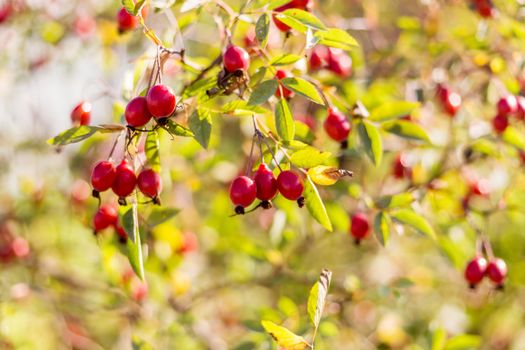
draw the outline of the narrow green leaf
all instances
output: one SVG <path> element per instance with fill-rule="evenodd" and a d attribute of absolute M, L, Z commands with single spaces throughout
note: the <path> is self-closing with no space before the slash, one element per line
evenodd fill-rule
<path fill-rule="evenodd" d="M 171 208 L 155 206 L 152 210 L 147 220 L 148 226 L 150 227 L 154 227 L 164 222 L 169 220 L 178 214 L 180 210 L 176 208 Z"/>
<path fill-rule="evenodd" d="M 331 222 L 323 202 L 315 185 L 312 181 L 308 175 L 305 184 L 304 195 L 306 206 L 308 210 L 315 220 L 319 222 L 324 228 L 331 232 L 333 230 Z"/>
<path fill-rule="evenodd" d="M 211 113 L 206 109 L 196 109 L 192 114 L 189 119 L 189 126 L 194 135 L 194 137 L 201 146 L 206 149 L 208 147 L 209 141 L 211 134 L 212 124 Z"/>
<path fill-rule="evenodd" d="M 294 63 L 298 61 L 303 57 L 295 54 L 284 54 L 279 56 L 275 57 L 270 61 L 270 65 L 276 66 L 280 66 L 289 65 Z"/>
<path fill-rule="evenodd" d="M 314 328 L 318 328 L 323 312 L 327 295 L 331 280 L 332 272 L 326 269 L 323 269 L 320 275 L 319 279 L 313 286 L 310 291 L 307 304 L 307 310 Z"/>
<path fill-rule="evenodd" d="M 424 142 L 429 142 L 430 140 L 425 130 L 421 126 L 410 121 L 402 120 L 397 120 L 393 121 L 389 121 L 382 124 L 382 128 L 386 131 L 408 139 L 426 141 Z"/>
<path fill-rule="evenodd" d="M 140 0 L 135 4 L 134 9 L 132 14 L 135 16 L 137 16 L 142 9 L 146 3 L 147 0 Z"/>
<path fill-rule="evenodd" d="M 281 347 L 285 350 L 304 350 L 312 347 L 310 345 L 303 337 L 297 335 L 290 331 L 286 328 L 278 325 L 270 321 L 262 320 L 261 324 L 265 330 L 278 344 Z"/>
<path fill-rule="evenodd" d="M 260 106 L 255 105 L 251 105 L 246 101 L 240 100 L 236 100 L 227 103 L 221 108 L 221 112 L 225 114 L 238 115 L 236 116 L 243 115 L 264 114 L 270 111 Z"/>
<path fill-rule="evenodd" d="M 315 32 L 314 36 L 319 42 L 321 44 L 331 47 L 342 49 L 348 51 L 350 51 L 359 46 L 358 42 L 347 32 L 341 29 L 335 28 L 331 28 L 321 31 Z"/>
<path fill-rule="evenodd" d="M 525 151 L 525 137 L 519 130 L 512 126 L 508 126 L 502 135 L 502 140 L 520 150 Z"/>
<path fill-rule="evenodd" d="M 123 0 L 121 1 L 123 6 L 129 14 L 134 15 L 135 5 L 133 0 Z"/>
<path fill-rule="evenodd" d="M 194 136 L 193 132 L 189 129 L 177 123 L 170 120 L 169 119 L 166 125 L 167 126 L 165 126 L 170 133 L 178 136 L 189 137 L 194 137 Z"/>
<path fill-rule="evenodd" d="M 139 232 L 138 213 L 137 204 L 135 203 L 125 207 L 118 208 L 121 216 L 122 226 L 128 235 L 127 246 L 128 251 L 127 253 L 128 259 L 134 271 L 141 280 L 144 280 L 144 272 L 141 241 Z"/>
<path fill-rule="evenodd" d="M 270 19 L 268 15 L 264 14 L 259 17 L 259 18 L 256 23 L 255 31 L 256 37 L 261 47 L 264 48 L 266 47 L 268 40 L 269 31 L 270 27 Z"/>
<path fill-rule="evenodd" d="M 272 10 L 278 7 L 280 7 L 284 5 L 289 3 L 291 1 L 289 0 L 274 0 L 269 3 L 267 8 L 268 10 Z"/>
<path fill-rule="evenodd" d="M 403 192 L 405 193 L 401 193 L 393 195 L 384 196 L 378 199 L 375 204 L 378 208 L 383 209 L 392 208 L 396 208 L 410 205 L 415 199 L 413 194 L 408 192 Z"/>
<path fill-rule="evenodd" d="M 400 118 L 410 114 L 421 105 L 417 102 L 399 101 L 389 101 L 382 104 L 371 111 L 369 119 L 373 121 L 383 121 L 387 120 Z"/>
<path fill-rule="evenodd" d="M 280 99 L 275 109 L 275 123 L 278 135 L 285 141 L 292 141 L 294 138 L 295 130 L 295 126 L 292 114 L 289 108 L 288 104 L 285 99 Z"/>
<path fill-rule="evenodd" d="M 380 243 L 384 246 L 387 244 L 390 237 L 390 233 L 391 221 L 390 217 L 387 213 L 383 212 L 379 212 L 374 219 L 374 232 Z"/>
<path fill-rule="evenodd" d="M 47 143 L 51 145 L 60 146 L 80 142 L 92 136 L 103 129 L 102 127 L 92 126 L 80 126 L 71 128 L 48 140 Z"/>
<path fill-rule="evenodd" d="M 320 165 L 324 165 L 332 156 L 330 152 L 323 152 L 313 147 L 308 147 L 293 153 L 290 158 L 291 161 L 295 166 L 308 169 Z"/>
<path fill-rule="evenodd" d="M 274 79 L 264 81 L 256 86 L 253 91 L 248 101 L 248 105 L 259 105 L 266 102 L 270 97 L 274 95 L 278 87 L 278 82 Z"/>
<path fill-rule="evenodd" d="M 444 350 L 463 350 L 478 349 L 482 343 L 481 336 L 464 334 L 465 335 L 459 335 L 452 338 L 448 340 L 445 346 Z"/>
<path fill-rule="evenodd" d="M 424 217 L 410 209 L 401 209 L 397 210 L 391 214 L 393 218 L 397 221 L 412 227 L 421 233 L 426 235 L 434 239 L 436 238 L 434 230 L 427 220 Z"/>
<path fill-rule="evenodd" d="M 295 91 L 295 92 L 304 96 L 314 102 L 322 105 L 323 101 L 317 90 L 313 84 L 309 82 L 304 79 L 296 77 L 292 77 L 288 78 L 281 79 L 282 84 L 289 89 Z"/>
<path fill-rule="evenodd" d="M 358 125 L 358 132 L 362 143 L 366 153 L 376 166 L 379 166 L 381 162 L 383 150 L 382 147 L 382 140 L 379 132 L 377 128 L 373 125 L 365 121 L 361 121 Z"/>
<path fill-rule="evenodd" d="M 310 28 L 318 30 L 325 30 L 326 28 L 322 21 L 315 16 L 311 13 L 303 10 L 297 9 L 289 9 L 275 15 L 280 21 L 294 29 L 302 33 L 306 33 L 307 29 Z"/>
<path fill-rule="evenodd" d="M 161 169 L 160 156 L 160 145 L 157 131 L 152 131 L 148 133 L 145 144 L 145 153 L 148 164 L 151 169 L 160 174 Z"/>
<path fill-rule="evenodd" d="M 444 350 L 446 343 L 447 339 L 447 335 L 446 331 L 442 328 L 438 328 L 433 334 L 432 339 L 432 345 L 431 350 Z"/>

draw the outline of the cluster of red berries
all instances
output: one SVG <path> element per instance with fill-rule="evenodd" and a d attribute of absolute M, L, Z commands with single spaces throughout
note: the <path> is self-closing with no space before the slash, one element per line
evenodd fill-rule
<path fill-rule="evenodd" d="M 118 12 L 116 18 L 117 22 L 118 30 L 120 34 L 130 31 L 136 28 L 139 24 L 139 20 L 137 16 L 134 16 L 128 12 L 125 8 L 121 8 Z M 144 19 L 147 16 L 148 10 L 146 6 L 144 6 L 141 11 L 141 14 Z"/>
<path fill-rule="evenodd" d="M 90 124 L 92 107 L 91 103 L 84 101 L 79 102 L 74 108 L 71 113 L 71 119 L 72 123 L 76 126 L 81 125 L 88 125 Z"/>
<path fill-rule="evenodd" d="M 176 110 L 176 98 L 171 88 L 161 83 L 150 88 L 146 96 L 147 97 L 140 96 L 133 98 L 127 105 L 125 111 L 125 118 L 128 125 L 135 128 L 146 125 L 153 116 L 158 120 L 169 117 Z"/>
<path fill-rule="evenodd" d="M 278 13 L 290 9 L 298 9 L 307 11 L 312 5 L 312 0 L 293 0 L 288 3 L 274 9 L 274 11 Z M 288 32 L 292 29 L 290 27 L 278 19 L 275 14 L 272 17 L 273 22 L 280 31 L 284 32 Z"/>
<path fill-rule="evenodd" d="M 480 16 L 484 17 L 485 18 L 489 18 L 494 17 L 496 11 L 493 5 L 491 0 L 473 0 L 473 5 Z"/>
<path fill-rule="evenodd" d="M 370 229 L 368 218 L 366 214 L 362 212 L 358 212 L 351 216 L 351 220 L 350 233 L 353 238 L 356 245 L 360 244 L 360 241 L 368 236 Z"/>
<path fill-rule="evenodd" d="M 347 140 L 349 134 L 351 130 L 351 124 L 347 117 L 342 113 L 335 108 L 329 108 L 328 113 L 323 125 L 326 132 L 329 136 L 333 140 L 341 143 L 343 148 L 346 148 Z"/>
<path fill-rule="evenodd" d="M 502 288 L 507 274 L 507 267 L 505 261 L 499 258 L 492 258 L 487 264 L 487 260 L 481 255 L 477 255 L 466 266 L 464 275 L 466 280 L 471 288 L 475 288 L 482 280 L 486 275 L 498 288 Z"/>
<path fill-rule="evenodd" d="M 455 92 L 449 87 L 442 84 L 438 84 L 436 94 L 437 98 L 441 105 L 443 109 L 449 116 L 453 118 L 457 113 L 462 103 L 462 99 L 460 95 L 456 92 Z"/>
<path fill-rule="evenodd" d="M 525 120 L 525 97 L 521 96 L 507 95 L 499 100 L 497 104 L 497 115 L 493 118 L 492 123 L 494 129 L 496 133 L 500 134 L 504 132 L 508 127 L 510 122 L 510 118 L 513 117 L 519 120 Z"/>
<path fill-rule="evenodd" d="M 352 72 L 352 58 L 343 50 L 334 48 L 330 48 L 323 45 L 316 45 L 312 50 L 308 61 L 309 69 L 312 71 L 317 71 L 321 69 L 327 69 L 342 78 L 346 78 L 350 76 Z"/>
<path fill-rule="evenodd" d="M 296 172 L 289 170 L 281 171 L 277 178 L 266 164 L 261 163 L 253 178 L 246 176 L 238 176 L 231 183 L 229 192 L 231 201 L 235 206 L 235 212 L 238 214 L 245 214 L 245 208 L 249 206 L 257 199 L 261 200 L 261 206 L 266 209 L 271 207 L 270 201 L 280 192 L 286 199 L 296 201 L 301 208 L 304 204 L 304 199 L 302 196 L 304 189 L 303 179 Z"/>

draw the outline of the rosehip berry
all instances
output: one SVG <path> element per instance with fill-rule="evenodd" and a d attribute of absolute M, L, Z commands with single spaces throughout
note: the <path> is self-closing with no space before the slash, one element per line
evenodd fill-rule
<path fill-rule="evenodd" d="M 132 193 L 136 185 L 136 177 L 132 167 L 125 158 L 121 163 L 117 166 L 115 179 L 112 186 L 112 189 L 115 194 L 121 198 L 125 198 Z"/>
<path fill-rule="evenodd" d="M 509 125 L 509 121 L 507 115 L 499 114 L 492 120 L 492 124 L 494 129 L 497 134 L 501 134 L 502 133 L 506 130 Z"/>
<path fill-rule="evenodd" d="M 412 174 L 412 170 L 408 165 L 407 158 L 405 155 L 401 154 L 397 156 L 393 166 L 393 173 L 394 177 L 398 179 L 407 178 L 411 178 Z"/>
<path fill-rule="evenodd" d="M 282 91 L 282 96 L 286 99 L 293 97 L 294 93 L 294 92 L 286 88 L 281 84 L 278 85 L 280 85 L 276 91 L 275 96 L 279 98 L 281 97 L 281 89 Z M 279 81 L 283 79 L 291 76 L 288 72 L 281 70 L 277 70 L 275 77 Z"/>
<path fill-rule="evenodd" d="M 486 269 L 486 274 L 492 282 L 498 285 L 498 286 L 502 286 L 507 274 L 507 266 L 504 260 L 499 258 L 493 258 L 489 263 Z"/>
<path fill-rule="evenodd" d="M 140 172 L 137 181 L 138 187 L 141 192 L 145 195 L 149 197 L 153 198 L 157 198 L 162 189 L 162 181 L 160 175 L 156 172 L 151 169 L 145 169 Z"/>
<path fill-rule="evenodd" d="M 507 117 L 510 115 L 515 115 L 518 111 L 518 102 L 515 96 L 511 95 L 509 95 L 500 99 L 497 104 L 498 115 L 499 115 Z"/>
<path fill-rule="evenodd" d="M 458 93 L 449 91 L 447 92 L 446 90 L 445 94 L 446 94 L 442 102 L 443 104 L 443 108 L 451 117 L 455 116 L 457 112 L 461 106 L 462 101 L 461 97 Z"/>
<path fill-rule="evenodd" d="M 303 181 L 299 175 L 292 171 L 287 170 L 281 172 L 278 176 L 277 180 L 277 184 L 279 192 L 286 198 L 290 200 L 301 200 L 304 189 Z M 298 204 L 301 206 L 301 203 Z"/>
<path fill-rule="evenodd" d="M 346 78 L 350 76 L 352 72 L 352 60 L 350 56 L 345 52 L 343 50 L 330 48 L 329 51 L 328 69 L 330 70 L 342 78 Z"/>
<path fill-rule="evenodd" d="M 92 171 L 91 178 L 91 183 L 95 191 L 102 192 L 107 190 L 113 185 L 116 175 L 116 170 L 112 163 L 108 161 L 99 161 L 95 166 Z"/>
<path fill-rule="evenodd" d="M 133 127 L 139 127 L 143 126 L 148 123 L 152 116 L 148 108 L 147 101 L 145 97 L 140 96 L 132 99 L 127 105 L 125 111 L 125 117 L 127 124 Z"/>
<path fill-rule="evenodd" d="M 257 171 L 254 176 L 254 180 L 257 188 L 257 198 L 263 201 L 268 201 L 272 199 L 276 196 L 278 190 L 277 185 L 277 181 L 273 173 L 270 169 L 266 164 L 262 163 L 259 167 Z"/>
<path fill-rule="evenodd" d="M 490 0 L 475 0 L 475 3 L 476 9 L 479 15 L 485 18 L 489 18 L 494 16 L 494 12 L 495 12 L 494 8 Z"/>
<path fill-rule="evenodd" d="M 98 232 L 116 224 L 118 220 L 118 213 L 116 209 L 112 205 L 106 204 L 100 207 L 93 218 L 93 225 L 95 233 L 99 233 Z"/>
<path fill-rule="evenodd" d="M 255 199 L 257 195 L 257 187 L 254 181 L 250 178 L 246 176 L 240 176 L 235 178 L 231 184 L 229 193 L 232 203 L 236 206 L 235 211 L 239 214 L 244 214 L 244 208 L 252 204 Z"/>
<path fill-rule="evenodd" d="M 322 45 L 318 45 L 313 48 L 308 62 L 310 70 L 315 71 L 320 69 L 323 68 L 328 65 L 329 57 L 330 59 L 330 54 L 329 50 L 326 46 Z"/>
<path fill-rule="evenodd" d="M 525 97 L 523 96 L 517 96 L 517 110 L 516 117 L 521 120 L 525 120 Z"/>
<path fill-rule="evenodd" d="M 324 128 L 327 134 L 334 140 L 338 142 L 342 142 L 346 141 L 351 129 L 351 125 L 349 121 L 346 116 L 333 107 L 328 110 L 328 115 L 324 123 Z"/>
<path fill-rule="evenodd" d="M 290 31 L 291 28 L 287 25 L 278 19 L 276 15 L 274 15 L 276 14 L 272 15 L 272 19 L 277 28 L 282 32 L 286 32 Z M 286 10 L 294 8 L 294 6 L 292 2 L 289 3 L 281 6 L 274 9 L 274 12 L 282 12 Z"/>
<path fill-rule="evenodd" d="M 129 14 L 125 8 L 121 8 L 117 14 L 117 24 L 119 33 L 124 33 L 124 32 L 132 30 L 136 28 L 139 22 L 138 18 L 137 17 L 130 14 Z"/>
<path fill-rule="evenodd" d="M 91 113 L 92 107 L 91 103 L 82 101 L 72 110 L 71 115 L 71 119 L 74 125 L 88 125 L 90 122 Z"/>
<path fill-rule="evenodd" d="M 471 288 L 475 288 L 475 287 L 483 278 L 486 272 L 487 267 L 487 263 L 486 259 L 480 256 L 477 256 L 468 263 L 465 270 L 464 276 L 466 280 L 469 284 Z"/>
<path fill-rule="evenodd" d="M 226 50 L 223 55 L 223 64 L 225 69 L 229 72 L 234 72 L 238 70 L 246 71 L 250 64 L 250 57 L 248 53 L 242 48 L 237 46 L 231 45 Z"/>
<path fill-rule="evenodd" d="M 293 7 L 301 9 L 305 9 L 311 7 L 312 5 L 312 1 L 310 0 L 292 0 L 291 3 Z"/>
<path fill-rule="evenodd" d="M 147 105 L 148 109 L 152 115 L 156 118 L 161 118 L 170 116 L 175 110 L 176 106 L 176 98 L 171 88 L 165 85 L 160 84 L 152 87 L 148 92 L 146 97 Z"/>
<path fill-rule="evenodd" d="M 351 218 L 351 223 L 350 232 L 354 239 L 356 244 L 359 244 L 361 240 L 365 238 L 368 234 L 369 230 L 369 224 L 368 219 L 365 213 L 358 212 L 354 214 Z"/>

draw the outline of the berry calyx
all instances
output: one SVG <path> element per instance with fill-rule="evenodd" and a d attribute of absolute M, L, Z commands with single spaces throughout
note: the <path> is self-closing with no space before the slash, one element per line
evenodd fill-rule
<path fill-rule="evenodd" d="M 507 128 L 509 125 L 509 120 L 507 115 L 503 114 L 498 114 L 497 116 L 493 118 L 492 123 L 493 128 L 496 133 L 499 134 L 503 133 Z"/>
<path fill-rule="evenodd" d="M 118 220 L 118 213 L 115 207 L 109 204 L 105 204 L 100 207 L 96 213 L 93 218 L 93 225 L 95 234 L 107 228 L 116 224 Z"/>
<path fill-rule="evenodd" d="M 139 127 L 143 126 L 148 123 L 152 116 L 148 108 L 147 101 L 145 97 L 140 96 L 132 99 L 127 105 L 125 111 L 125 117 L 127 124 L 133 127 Z"/>
<path fill-rule="evenodd" d="M 88 125 L 90 122 L 91 113 L 92 107 L 91 103 L 83 101 L 82 101 L 72 110 L 71 115 L 71 119 L 73 124 L 76 125 Z"/>
<path fill-rule="evenodd" d="M 281 172 L 278 176 L 277 180 L 277 184 L 279 192 L 286 198 L 290 200 L 297 200 L 300 207 L 303 201 L 302 196 L 304 189 L 304 185 L 302 180 L 300 176 L 294 172 L 289 170 Z"/>
<path fill-rule="evenodd" d="M 499 100 L 497 104 L 497 109 L 499 117 L 500 116 L 508 117 L 509 115 L 513 115 L 517 113 L 518 111 L 518 101 L 515 96 L 511 95 L 507 95 Z"/>
<path fill-rule="evenodd" d="M 242 48 L 238 46 L 230 45 L 226 50 L 223 55 L 223 64 L 225 69 L 229 72 L 234 72 L 238 70 L 246 71 L 250 64 L 250 57 L 248 53 Z"/>
<path fill-rule="evenodd" d="M 491 281 L 500 287 L 502 286 L 507 274 L 507 266 L 504 260 L 499 258 L 493 258 L 489 263 L 486 269 L 486 274 Z"/>
<path fill-rule="evenodd" d="M 140 173 L 137 179 L 137 184 L 140 191 L 145 195 L 151 198 L 156 199 L 161 191 L 162 189 L 162 181 L 160 175 L 156 172 L 151 169 L 143 169 Z"/>
<path fill-rule="evenodd" d="M 477 256 L 471 260 L 467 265 L 464 274 L 465 279 L 469 284 L 471 288 L 475 288 L 476 285 L 482 280 L 485 275 L 487 267 L 487 263 L 486 259 L 480 256 Z"/>
<path fill-rule="evenodd" d="M 294 93 L 293 91 L 286 88 L 281 84 L 279 84 L 279 86 L 275 93 L 275 96 L 279 98 L 281 97 L 281 95 L 286 99 L 293 97 Z M 291 77 L 291 74 L 283 70 L 277 70 L 275 77 L 278 80 L 285 79 L 283 78 Z M 282 95 L 281 93 L 282 90 Z"/>
<path fill-rule="evenodd" d="M 121 34 L 125 32 L 130 31 L 136 28 L 139 22 L 137 17 L 130 14 L 125 8 L 121 8 L 117 14 L 117 22 L 118 30 Z"/>
<path fill-rule="evenodd" d="M 126 159 L 123 159 L 121 163 L 117 166 L 115 179 L 112 186 L 112 189 L 115 194 L 121 198 L 125 198 L 131 194 L 135 188 L 137 180 L 134 172 L 132 167 Z"/>
<path fill-rule="evenodd" d="M 257 187 L 254 181 L 250 178 L 246 176 L 239 176 L 232 181 L 229 192 L 230 198 L 232 202 L 236 207 L 235 210 L 237 214 L 244 214 L 244 208 L 252 204 L 255 199 L 257 195 Z"/>
<path fill-rule="evenodd" d="M 147 103 L 147 107 L 150 113 L 156 118 L 162 118 L 170 116 L 175 110 L 176 106 L 176 98 L 171 88 L 163 84 L 159 84 L 152 87 L 148 92 L 146 98 Z"/>
<path fill-rule="evenodd" d="M 112 163 L 108 161 L 99 161 L 95 166 L 92 171 L 91 178 L 91 183 L 95 191 L 99 192 L 103 192 L 107 190 L 112 186 L 116 176 L 116 170 Z"/>
<path fill-rule="evenodd" d="M 266 164 L 262 163 L 259 167 L 257 171 L 254 176 L 254 181 L 256 185 L 257 189 L 257 198 L 263 201 L 268 201 L 272 199 L 276 196 L 278 190 L 277 181 L 273 173 L 270 169 Z"/>
<path fill-rule="evenodd" d="M 328 115 L 324 123 L 324 128 L 327 134 L 334 140 L 338 142 L 345 142 L 351 130 L 351 125 L 349 121 L 345 115 L 334 108 L 330 108 L 328 111 Z"/>
<path fill-rule="evenodd" d="M 359 212 L 352 215 L 351 219 L 351 223 L 350 232 L 355 241 L 356 244 L 359 244 L 361 240 L 367 236 L 369 232 L 369 224 L 368 219 L 365 213 Z"/>

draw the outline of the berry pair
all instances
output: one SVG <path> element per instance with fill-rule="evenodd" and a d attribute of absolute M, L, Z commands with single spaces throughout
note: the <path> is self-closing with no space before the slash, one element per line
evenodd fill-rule
<path fill-rule="evenodd" d="M 140 127 L 146 125 L 152 117 L 159 119 L 168 117 L 176 110 L 176 98 L 171 88 L 162 84 L 154 86 L 150 89 L 145 97 L 139 96 L 132 99 L 127 105 L 125 111 L 125 118 L 128 125 L 132 127 Z"/>
<path fill-rule="evenodd" d="M 487 261 L 483 256 L 478 255 L 468 263 L 465 269 L 464 276 L 471 288 L 475 288 L 482 280 L 486 275 L 498 288 L 502 288 L 507 274 L 507 267 L 505 261 L 499 258 L 492 258 L 488 264 Z"/>
<path fill-rule="evenodd" d="M 509 125 L 510 117 L 514 117 L 520 120 L 525 120 L 525 97 L 519 96 L 507 95 L 499 100 L 497 104 L 497 115 L 493 118 L 492 123 L 494 130 L 497 134 L 501 134 L 506 130 Z"/>
<path fill-rule="evenodd" d="M 453 91 L 447 86 L 438 83 L 436 95 L 443 109 L 449 116 L 453 118 L 457 113 L 462 104 L 462 100 L 461 96 L 457 93 Z"/>
<path fill-rule="evenodd" d="M 352 59 L 344 50 L 333 48 L 329 48 L 323 45 L 318 45 L 313 48 L 308 61 L 310 71 L 317 71 L 321 69 L 327 69 L 342 78 L 346 78 L 350 76 L 352 72 Z"/>
<path fill-rule="evenodd" d="M 324 128 L 329 137 L 336 141 L 346 145 L 346 141 L 351 130 L 351 126 L 350 122 L 346 116 L 335 108 L 330 108 L 326 119 L 324 123 Z"/>

